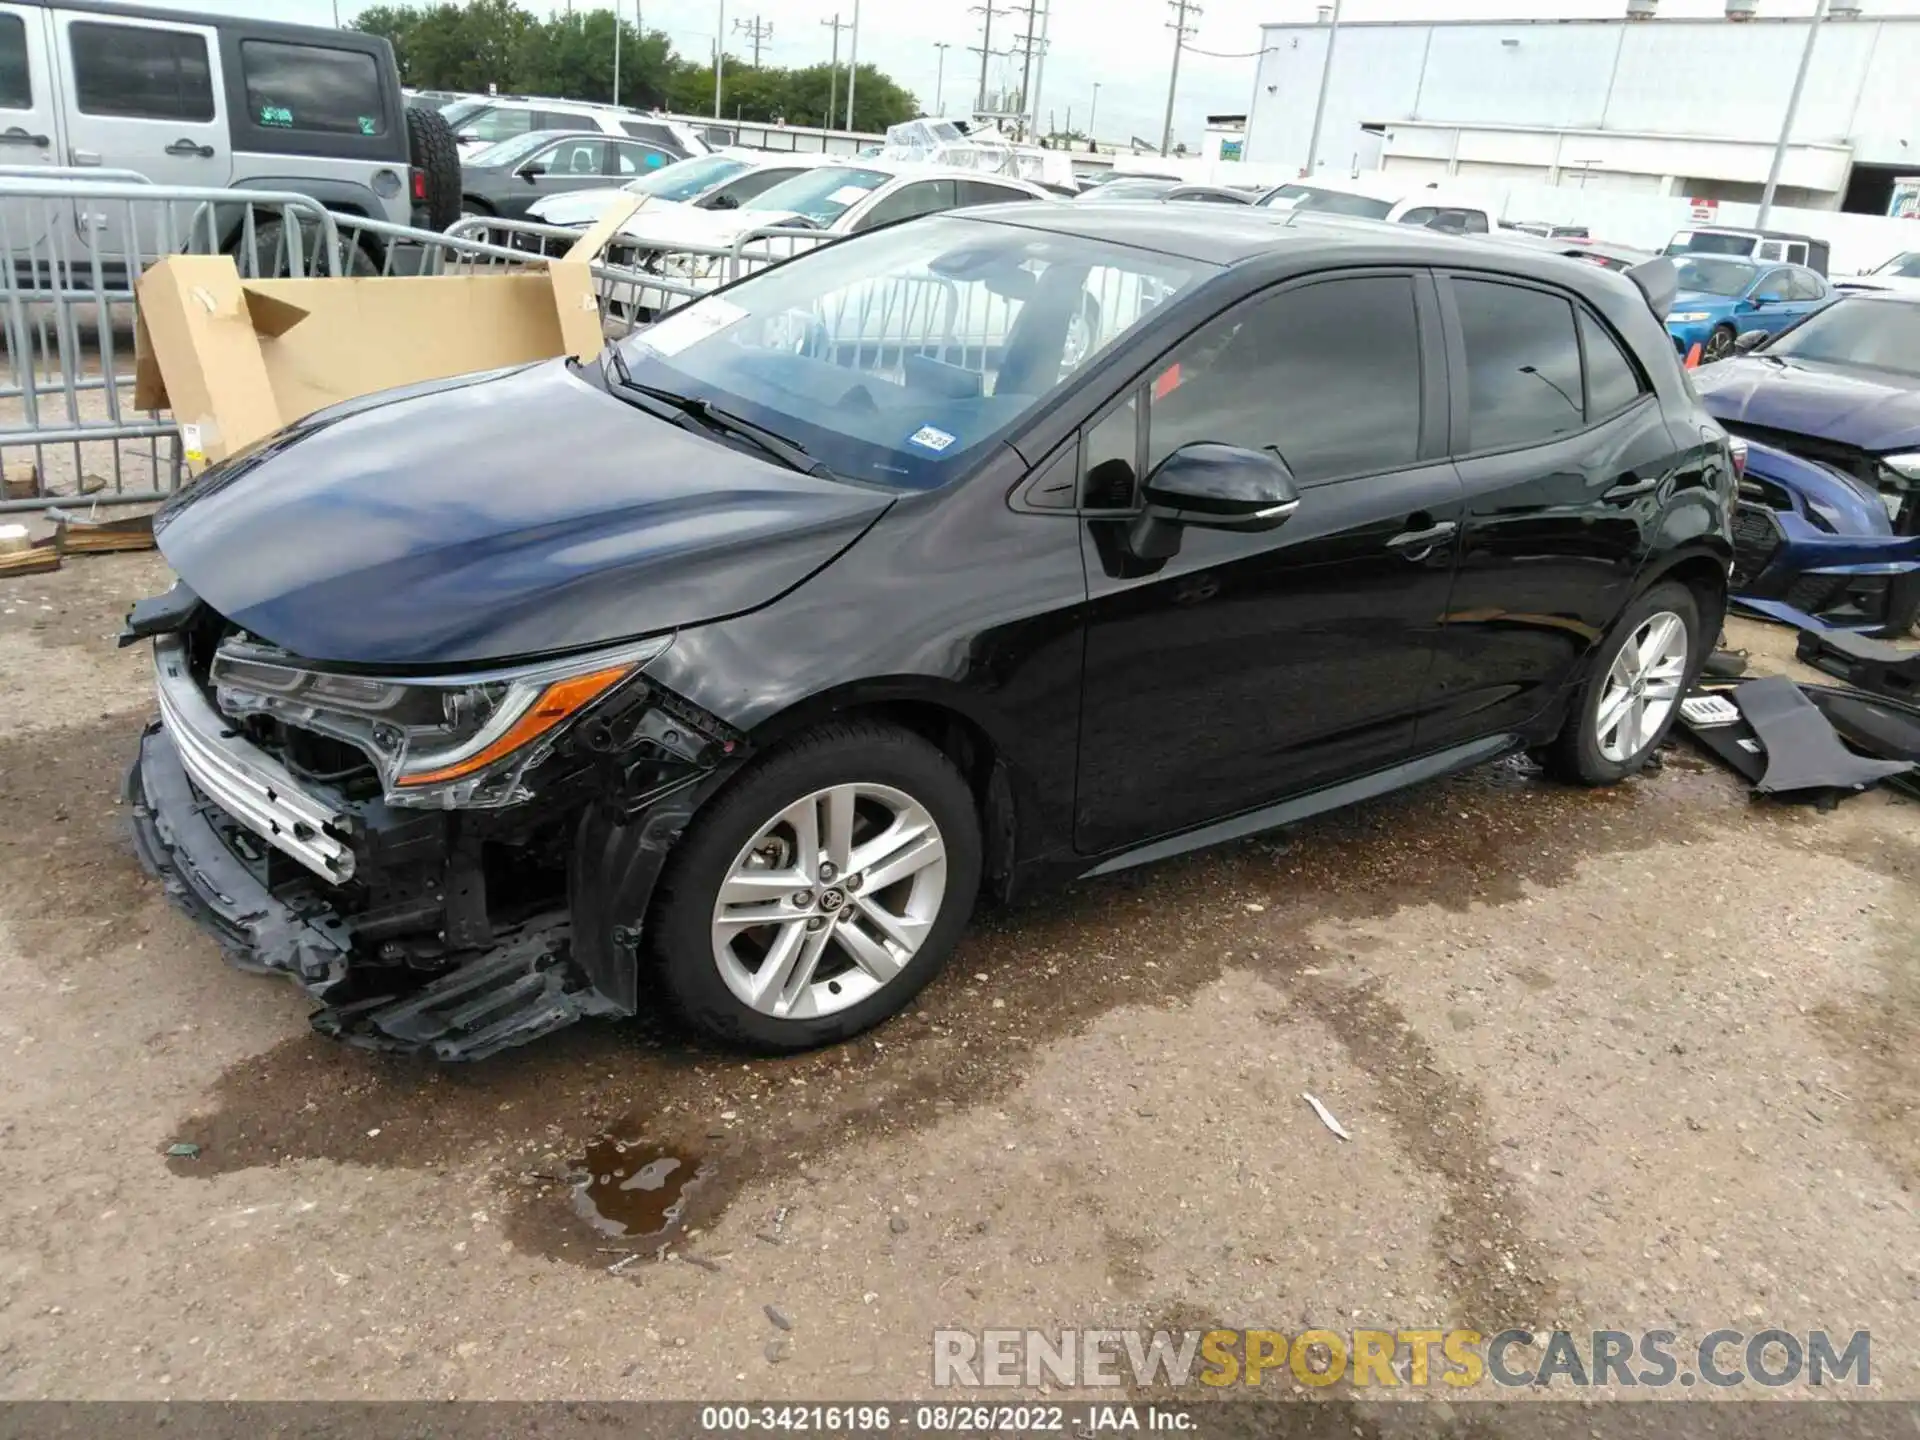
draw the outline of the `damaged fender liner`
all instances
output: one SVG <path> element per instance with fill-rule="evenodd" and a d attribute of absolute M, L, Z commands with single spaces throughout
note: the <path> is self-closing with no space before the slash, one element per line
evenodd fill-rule
<path fill-rule="evenodd" d="M 221 832 L 242 828 L 193 788 L 165 729 L 156 723 L 146 730 L 126 786 L 135 850 L 143 867 L 162 884 L 170 902 L 215 934 L 228 961 L 245 970 L 287 975 L 321 1003 L 346 979 L 352 942 L 349 924 L 318 905 L 307 915 L 275 896 L 229 845 Z M 569 960 L 569 929 L 566 914 L 557 911 L 500 934 L 496 946 L 404 997 L 380 996 L 322 1009 L 311 1017 L 315 1030 L 366 1048 L 430 1053 L 443 1060 L 477 1060 L 592 1015 L 619 1015 L 620 1008 L 592 989 Z"/>

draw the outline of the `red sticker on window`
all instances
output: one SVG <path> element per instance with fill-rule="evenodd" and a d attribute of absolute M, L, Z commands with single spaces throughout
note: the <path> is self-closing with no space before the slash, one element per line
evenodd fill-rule
<path fill-rule="evenodd" d="M 1164 397 L 1179 387 L 1182 382 L 1181 366 L 1177 362 L 1165 370 L 1155 381 L 1152 390 L 1152 397 L 1157 400 Z"/>

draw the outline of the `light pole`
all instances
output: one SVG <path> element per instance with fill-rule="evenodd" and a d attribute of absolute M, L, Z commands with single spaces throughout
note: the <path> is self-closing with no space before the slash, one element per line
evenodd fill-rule
<path fill-rule="evenodd" d="M 1797 112 L 1813 55 L 1816 38 L 1828 7 L 1827 0 L 1817 0 L 1797 73 L 1787 104 L 1785 117 L 1777 144 L 1774 151 L 1757 218 L 1757 227 L 1764 230 L 1769 220 Z"/>
<path fill-rule="evenodd" d="M 849 70 L 845 117 L 845 129 L 852 131 L 854 110 L 860 12 L 859 0 L 855 0 L 850 35 Z"/>
<path fill-rule="evenodd" d="M 935 116 L 944 116 L 943 92 L 944 78 L 944 52 L 951 47 L 949 42 L 933 42 L 938 54 L 936 86 L 936 99 Z"/>
<path fill-rule="evenodd" d="M 617 107 L 619 103 L 621 60 L 621 31 L 622 25 L 621 0 L 615 0 L 613 13 L 614 25 L 612 104 Z"/>
<path fill-rule="evenodd" d="M 1092 89 L 1092 102 L 1089 112 L 1088 137 L 1090 141 L 1096 141 L 1094 123 L 1097 112 L 1098 93 L 1101 87 L 1101 82 L 1094 82 Z"/>
<path fill-rule="evenodd" d="M 719 120 L 722 116 L 722 82 L 724 62 L 725 0 L 718 0 L 718 22 L 715 37 L 715 69 L 714 118 Z"/>
<path fill-rule="evenodd" d="M 1336 43 L 1340 22 L 1341 0 L 1333 0 L 1329 34 L 1313 121 L 1311 129 L 1304 173 L 1309 179 L 1314 174 Z"/>

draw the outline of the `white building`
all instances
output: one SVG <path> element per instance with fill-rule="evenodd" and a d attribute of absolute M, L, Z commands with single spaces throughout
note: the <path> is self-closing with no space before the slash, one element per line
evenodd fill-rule
<path fill-rule="evenodd" d="M 1636 195 L 1753 202 L 1760 198 L 1808 34 L 1808 19 L 1620 20 L 1342 24 L 1334 44 L 1316 169 L 1336 175 L 1377 168 L 1420 185 L 1450 178 L 1459 184 L 1580 186 Z M 1777 197 L 1779 205 L 1885 215 L 1895 177 L 1920 174 L 1920 16 L 1856 19 L 1857 6 L 1838 1 L 1819 31 Z M 1332 26 L 1322 23 L 1265 25 L 1245 150 L 1247 160 L 1303 172 Z M 1729 12 L 1751 10 L 1753 0 L 1729 0 Z"/>

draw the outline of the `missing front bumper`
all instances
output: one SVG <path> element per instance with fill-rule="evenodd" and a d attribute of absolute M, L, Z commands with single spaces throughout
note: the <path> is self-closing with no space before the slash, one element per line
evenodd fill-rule
<path fill-rule="evenodd" d="M 248 828 L 194 786 L 168 727 L 157 721 L 145 730 L 126 787 L 135 850 L 144 868 L 162 884 L 169 900 L 215 938 L 228 961 L 246 971 L 286 975 L 324 1006 L 310 1018 L 316 1030 L 360 1047 L 429 1054 L 446 1061 L 481 1059 L 591 1016 L 622 1012 L 589 986 L 571 961 L 568 919 L 564 912 L 538 917 L 497 936 L 498 943 L 426 983 L 356 994 L 353 925 L 318 899 L 289 902 L 268 889 L 265 861 L 246 859 Z"/>

